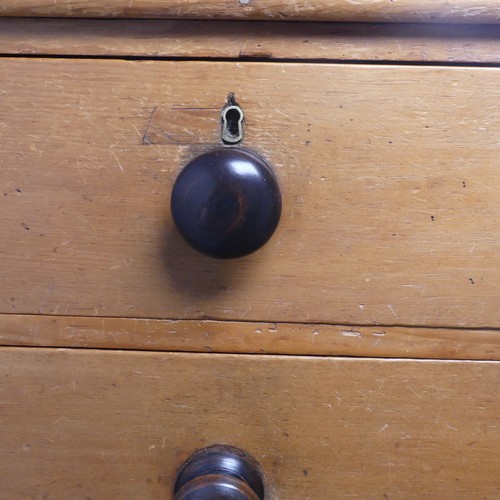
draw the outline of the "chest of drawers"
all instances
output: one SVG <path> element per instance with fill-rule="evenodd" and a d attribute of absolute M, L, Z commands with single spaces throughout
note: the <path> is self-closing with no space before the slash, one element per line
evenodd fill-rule
<path fill-rule="evenodd" d="M 498 6 L 493 2 L 348 3 L 194 2 L 44 2 L 23 0 L 2 2 L 0 24 L 0 222 L 1 464 L 6 478 L 1 498 L 171 498 L 178 469 L 194 451 L 216 444 L 236 446 L 250 453 L 261 465 L 267 498 L 496 498 L 499 494 L 500 276 L 499 51 Z M 219 147 L 251 149 L 272 166 L 282 194 L 281 220 L 271 239 L 255 253 L 235 260 L 215 260 L 192 250 L 176 231 L 170 209 L 172 187 L 183 166 L 199 155 Z M 237 146 L 222 144 L 221 112 L 231 92 L 244 113 L 244 138 Z"/>

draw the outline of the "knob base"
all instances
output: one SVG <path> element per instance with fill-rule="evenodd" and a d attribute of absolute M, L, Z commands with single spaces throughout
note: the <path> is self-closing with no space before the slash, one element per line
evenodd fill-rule
<path fill-rule="evenodd" d="M 174 491 L 174 500 L 207 500 L 216 499 L 239 500 L 264 500 L 264 487 L 262 475 L 256 461 L 249 455 L 238 448 L 220 445 L 215 445 L 199 451 L 192 455 L 183 466 L 177 478 Z"/>

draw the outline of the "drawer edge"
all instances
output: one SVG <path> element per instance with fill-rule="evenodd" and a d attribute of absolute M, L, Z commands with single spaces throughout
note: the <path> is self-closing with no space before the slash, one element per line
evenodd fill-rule
<path fill-rule="evenodd" d="M 141 350 L 183 352 L 204 352 L 245 354 L 267 354 L 432 359 L 500 360 L 500 330 L 386 326 L 364 326 L 292 323 L 247 322 L 203 320 L 180 320 L 125 318 L 2 314 L 0 318 L 0 346 L 58 347 Z"/>

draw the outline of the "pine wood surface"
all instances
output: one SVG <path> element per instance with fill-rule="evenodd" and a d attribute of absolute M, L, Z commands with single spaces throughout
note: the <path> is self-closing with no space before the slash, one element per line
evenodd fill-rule
<path fill-rule="evenodd" d="M 196 0 L 85 0 L 63 0 L 48 2 L 44 0 L 2 0 L 0 7 L 0 16 L 81 17 L 169 18 L 214 19 L 256 19 L 372 22 L 406 22 L 497 23 L 500 19 L 500 2 L 496 0 L 415 0 L 365 0 L 361 1 L 343 0 L 207 0 L 203 2 Z"/>
<path fill-rule="evenodd" d="M 0 346 L 0 388 L 1 498 L 152 498 L 170 498 L 178 466 L 195 450 L 218 442 L 242 447 L 255 456 L 265 470 L 268 498 L 292 500 L 338 498 L 499 498 L 500 430 L 498 391 L 500 360 L 500 196 L 498 96 L 500 89 L 499 69 L 343 64 L 22 59 L 0 58 Z M 0 19 L 0 54 L 33 55 L 180 58 L 339 60 L 499 63 L 498 26 L 473 26 L 186 21 L 181 18 L 498 23 L 500 4 L 465 0 L 449 2 L 322 2 L 122 0 L 42 2 L 37 0 L 4 0 L 0 6 L 0 16 L 170 17 L 178 20 L 136 20 Z M 173 228 L 168 208 L 171 185 L 183 165 L 197 154 L 219 144 L 219 111 L 231 90 L 246 113 L 245 144 L 273 163 L 284 195 L 283 219 L 275 236 L 259 253 L 231 263 L 203 258 L 186 247 Z"/>
<path fill-rule="evenodd" d="M 500 431 L 498 408 L 499 362 L 448 362 L 261 356 L 145 353 L 108 351 L 7 348 L 1 351 L 0 378 L 0 440 L 2 444 L 0 463 L 5 480 L 2 485 L 2 498 L 116 498 L 143 499 L 170 498 L 176 470 L 194 450 L 215 443 L 230 444 L 248 450 L 260 463 L 266 475 L 268 498 L 291 500 L 337 498 L 497 498 L 500 491 L 499 465 Z"/>
<path fill-rule="evenodd" d="M 500 332 L 496 330 L 478 330 L 393 327 L 371 327 L 361 326 L 289 323 L 265 323 L 199 320 L 161 320 L 126 318 L 102 318 L 34 315 L 30 316 L 2 314 L 0 318 L 0 345 L 11 346 L 70 347 L 165 351 L 273 354 L 310 355 L 327 355 L 406 358 L 500 360 Z"/>
<path fill-rule="evenodd" d="M 148 20 L 64 19 L 22 19 L 0 18 L 0 53 L 5 54 L 146 57 L 238 58 L 347 60 L 370 61 L 408 61 L 462 63 L 500 63 L 500 26 L 471 25 L 377 24 L 347 23 L 297 23 L 165 20 Z"/>
<path fill-rule="evenodd" d="M 498 162 L 500 125 L 496 111 L 500 87 L 498 69 L 299 64 L 23 59 L 2 59 L 0 79 L 1 90 L 0 223 L 0 309 L 1 313 L 85 315 L 180 319 L 213 319 L 276 322 L 493 328 L 499 327 L 500 252 L 500 172 Z M 282 219 L 275 235 L 264 248 L 245 259 L 218 262 L 191 251 L 174 230 L 168 200 L 175 176 L 191 158 L 219 143 L 219 111 L 230 91 L 235 91 L 246 115 L 246 145 L 273 163 L 284 199 Z"/>

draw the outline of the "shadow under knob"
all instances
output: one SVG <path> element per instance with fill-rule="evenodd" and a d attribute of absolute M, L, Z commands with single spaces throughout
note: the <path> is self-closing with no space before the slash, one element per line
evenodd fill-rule
<path fill-rule="evenodd" d="M 281 213 L 281 193 L 274 173 L 264 160 L 252 152 L 237 148 L 218 148 L 203 154 L 189 162 L 180 173 L 174 184 L 171 200 L 171 210 L 174 221 L 180 233 L 193 248 L 209 256 L 219 258 L 229 258 L 242 257 L 255 251 L 267 242 L 277 227 Z"/>

